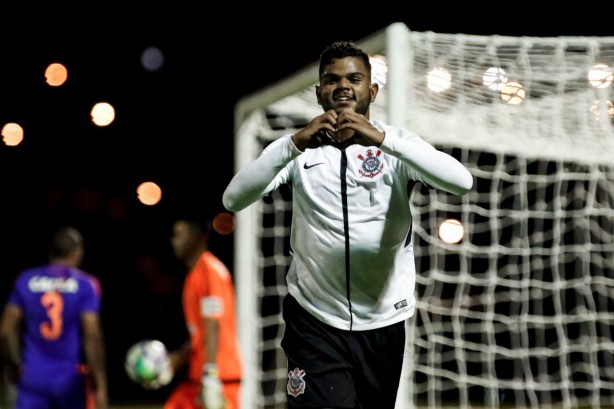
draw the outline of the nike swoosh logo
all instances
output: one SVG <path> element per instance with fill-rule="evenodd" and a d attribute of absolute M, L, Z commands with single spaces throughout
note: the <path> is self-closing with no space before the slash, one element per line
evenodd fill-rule
<path fill-rule="evenodd" d="M 309 166 L 306 162 L 303 167 L 305 169 L 309 169 L 316 166 L 323 164 L 323 162 L 319 163 L 317 163 L 310 165 Z"/>

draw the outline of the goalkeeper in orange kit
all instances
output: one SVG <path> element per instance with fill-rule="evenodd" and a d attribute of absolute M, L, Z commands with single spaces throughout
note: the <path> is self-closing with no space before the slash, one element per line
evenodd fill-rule
<path fill-rule="evenodd" d="M 208 240 L 211 227 L 210 220 L 200 221 L 194 218 L 178 218 L 173 225 L 171 243 L 175 256 L 184 263 L 188 270 L 184 284 L 182 296 L 183 310 L 190 337 L 180 349 L 171 352 L 171 360 L 174 374 L 184 365 L 188 365 L 187 376 L 172 393 L 165 404 L 163 409 L 240 409 L 240 386 L 242 371 L 236 328 L 234 287 L 229 269 L 208 248 Z"/>

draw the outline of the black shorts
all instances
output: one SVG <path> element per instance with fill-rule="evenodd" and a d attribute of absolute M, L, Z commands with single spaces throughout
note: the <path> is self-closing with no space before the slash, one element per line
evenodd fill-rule
<path fill-rule="evenodd" d="M 393 325 L 373 330 L 361 331 L 348 331 L 337 329 L 323 323 L 304 310 L 292 296 L 288 295 L 284 298 L 283 311 L 285 330 L 281 345 L 285 352 L 288 360 L 288 375 L 287 388 L 288 408 L 329 408 L 394 409 L 400 379 L 405 348 L 405 323 L 401 322 Z"/>

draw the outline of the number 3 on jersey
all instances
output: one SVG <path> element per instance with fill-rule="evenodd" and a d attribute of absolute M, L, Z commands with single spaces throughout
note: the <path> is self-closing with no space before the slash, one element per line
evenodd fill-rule
<path fill-rule="evenodd" d="M 40 331 L 43 338 L 49 340 L 55 340 L 59 338 L 62 332 L 62 326 L 63 322 L 62 318 L 63 306 L 63 299 L 60 293 L 56 291 L 47 291 L 41 297 L 41 303 L 46 310 L 49 322 L 44 322 L 39 325 Z"/>

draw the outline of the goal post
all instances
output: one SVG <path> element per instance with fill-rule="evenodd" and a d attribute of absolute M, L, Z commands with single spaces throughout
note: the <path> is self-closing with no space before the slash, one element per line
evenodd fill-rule
<path fill-rule="evenodd" d="M 410 129 L 466 165 L 474 177 L 474 189 L 462 198 L 417 186 L 412 197 L 414 246 L 417 272 L 415 316 L 407 322 L 408 338 L 406 358 L 397 408 L 430 407 L 602 408 L 614 406 L 614 174 L 611 163 L 614 155 L 613 95 L 614 37 L 516 37 L 414 32 L 398 22 L 358 42 L 372 56 L 383 56 L 387 64 L 386 81 L 371 109 L 371 116 Z M 280 302 L 286 294 L 285 274 L 290 262 L 289 245 L 292 193 L 282 190 L 236 214 L 234 258 L 241 351 L 245 363 L 242 402 L 246 409 L 285 408 L 287 370 L 280 342 L 283 331 Z M 235 110 L 235 170 L 255 159 L 267 144 L 286 133 L 296 132 L 322 110 L 315 100 L 317 61 L 293 75 L 239 100 Z M 465 230 L 461 241 L 453 244 L 442 241 L 437 234 L 441 223 L 450 217 L 461 221 Z"/>

